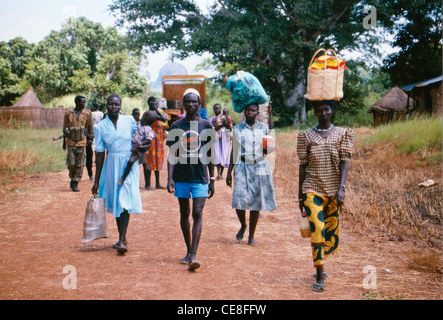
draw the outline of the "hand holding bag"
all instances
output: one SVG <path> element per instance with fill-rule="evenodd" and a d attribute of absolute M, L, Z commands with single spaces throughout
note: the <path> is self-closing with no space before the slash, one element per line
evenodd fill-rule
<path fill-rule="evenodd" d="M 105 198 L 99 198 L 94 194 L 88 201 L 86 207 L 83 228 L 83 239 L 82 243 L 84 244 L 93 240 L 104 238 L 108 238 L 107 231 L 106 221 Z"/>
<path fill-rule="evenodd" d="M 305 211 L 302 211 L 300 214 L 299 227 L 301 235 L 304 238 L 308 238 L 311 236 L 311 232 L 309 220 Z"/>

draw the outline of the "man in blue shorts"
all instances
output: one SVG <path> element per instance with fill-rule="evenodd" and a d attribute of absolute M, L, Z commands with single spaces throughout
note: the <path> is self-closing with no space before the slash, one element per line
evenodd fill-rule
<path fill-rule="evenodd" d="M 213 197 L 215 190 L 214 164 L 211 160 L 211 147 L 214 143 L 216 137 L 211 125 L 208 121 L 198 116 L 198 112 L 201 105 L 200 93 L 194 89 L 187 89 L 183 97 L 183 104 L 186 111 L 186 117 L 171 124 L 167 142 L 169 148 L 168 159 L 168 182 L 167 189 L 169 193 L 173 193 L 178 199 L 180 210 L 180 223 L 187 250 L 187 254 L 180 262 L 189 266 L 188 270 L 192 271 L 199 268 L 201 264 L 195 259 L 202 228 L 202 214 L 206 199 Z M 192 211 L 193 225 L 191 234 L 189 218 L 191 210 L 189 202 L 192 197 Z"/>

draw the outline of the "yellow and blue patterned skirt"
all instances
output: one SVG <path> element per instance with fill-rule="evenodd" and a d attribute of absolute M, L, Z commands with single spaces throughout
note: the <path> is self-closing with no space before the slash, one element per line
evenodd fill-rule
<path fill-rule="evenodd" d="M 309 192 L 303 195 L 304 205 L 310 222 L 311 234 L 311 242 L 314 265 L 316 267 L 320 267 L 324 265 L 324 259 L 329 255 L 333 253 L 338 249 L 339 239 L 339 215 L 341 208 L 337 203 L 335 196 L 328 197 Z"/>

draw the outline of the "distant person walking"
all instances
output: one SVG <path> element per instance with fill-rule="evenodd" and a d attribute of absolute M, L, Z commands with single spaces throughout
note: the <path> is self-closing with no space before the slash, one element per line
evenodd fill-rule
<path fill-rule="evenodd" d="M 159 107 L 158 100 L 152 96 L 148 98 L 148 105 L 150 111 L 154 111 L 157 115 L 157 121 L 153 124 L 151 126 L 156 136 L 153 141 L 152 146 L 149 150 L 146 155 L 146 164 L 144 172 L 145 180 L 145 189 L 151 190 L 158 189 L 166 189 L 160 183 L 160 172 L 163 167 L 164 158 L 165 140 L 165 133 L 163 124 L 167 121 L 167 116 L 165 116 L 163 112 L 160 112 Z M 154 171 L 155 177 L 155 188 L 151 186 L 151 172 Z"/>
<path fill-rule="evenodd" d="M 217 103 L 213 107 L 214 116 L 208 119 L 208 120 L 213 127 L 217 134 L 216 133 L 217 140 L 214 146 L 215 153 L 214 162 L 217 168 L 217 179 L 223 179 L 223 172 L 224 168 L 229 166 L 231 147 L 231 137 L 230 132 L 232 128 L 231 126 L 229 114 L 227 112 L 222 113 L 221 105 Z M 229 112 L 228 110 L 225 111 Z"/>
<path fill-rule="evenodd" d="M 124 255 L 127 251 L 127 242 L 126 235 L 131 213 L 142 213 L 142 205 L 139 188 L 139 173 L 138 166 L 133 166 L 122 186 L 117 183 L 123 173 L 131 156 L 132 144 L 132 138 L 137 129 L 137 124 L 132 116 L 120 115 L 121 103 L 121 98 L 117 95 L 113 94 L 108 97 L 107 102 L 107 117 L 98 124 L 94 126 L 94 130 L 96 142 L 96 172 L 94 185 L 91 190 L 93 195 L 98 193 L 99 197 L 105 199 L 106 210 L 115 216 L 119 235 L 118 241 L 114 246 L 119 254 Z M 107 152 L 105 159 L 105 151 Z"/>
<path fill-rule="evenodd" d="M 92 169 L 93 165 L 94 151 L 95 147 L 93 137 L 94 136 L 87 133 L 87 138 L 89 138 L 86 147 L 86 166 L 88 173 L 89 178 L 92 182 L 93 178 L 93 171 Z M 96 103 L 92 103 L 90 108 L 92 119 L 93 125 L 94 125 L 100 122 L 103 118 L 103 112 L 102 112 L 98 110 L 98 106 Z"/>
<path fill-rule="evenodd" d="M 259 112 L 259 107 L 256 103 L 246 106 L 244 113 L 246 119 L 235 126 L 233 132 L 233 145 L 230 159 L 230 163 L 226 178 L 226 183 L 230 188 L 233 182 L 232 208 L 235 208 L 241 227 L 235 237 L 238 242 L 242 240 L 247 227 L 246 218 L 246 210 L 250 211 L 248 244 L 254 246 L 258 244 L 254 238 L 256 228 L 259 217 L 260 211 L 272 211 L 277 209 L 277 204 L 275 198 L 274 185 L 272 172 L 268 162 L 264 155 L 274 151 L 274 145 L 263 148 L 263 136 L 269 135 L 269 128 L 265 123 L 255 120 Z"/>
<path fill-rule="evenodd" d="M 98 109 L 98 107 L 97 103 L 92 103 L 91 108 L 92 117 L 93 125 L 95 125 L 102 121 L 104 117 L 104 113 Z"/>
<path fill-rule="evenodd" d="M 346 180 L 348 171 L 349 162 L 351 158 L 354 138 L 353 130 L 334 126 L 331 122 L 333 111 L 333 101 L 320 101 L 314 103 L 314 113 L 318 120 L 318 125 L 311 129 L 299 133 L 297 140 L 297 152 L 300 163 L 299 168 L 299 206 L 301 211 L 305 210 L 309 219 L 311 228 L 311 242 L 314 265 L 316 269 L 315 276 L 316 281 L 312 286 L 313 291 L 324 291 L 326 275 L 324 271 L 324 259 L 338 249 L 339 241 L 339 215 L 345 199 Z"/>
<path fill-rule="evenodd" d="M 86 103 L 86 98 L 82 96 L 76 96 L 74 100 L 75 104 L 75 108 L 67 111 L 64 117 L 63 132 L 66 138 L 67 150 L 67 161 L 66 161 L 69 172 L 70 182 L 70 188 L 75 192 L 79 192 L 78 184 L 82 179 L 84 164 L 85 166 L 86 148 L 87 144 L 91 144 L 94 137 L 92 117 L 90 111 L 85 109 Z"/>

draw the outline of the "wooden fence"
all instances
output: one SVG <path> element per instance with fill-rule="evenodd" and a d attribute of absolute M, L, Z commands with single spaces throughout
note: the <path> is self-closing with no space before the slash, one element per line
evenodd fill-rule
<path fill-rule="evenodd" d="M 30 128 L 57 128 L 62 129 L 63 125 L 64 116 L 68 109 L 61 107 L 52 108 L 36 107 L 0 107 L 0 126 L 4 128 L 15 127 L 20 127 L 24 125 L 28 126 Z"/>

